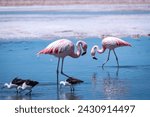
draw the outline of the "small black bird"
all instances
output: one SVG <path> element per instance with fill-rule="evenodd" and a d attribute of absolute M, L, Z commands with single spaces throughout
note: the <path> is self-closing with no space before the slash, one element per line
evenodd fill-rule
<path fill-rule="evenodd" d="M 82 80 L 70 77 L 64 81 L 60 81 L 60 85 L 69 86 L 70 86 L 72 92 L 73 90 L 74 92 L 74 85 L 79 84 L 85 82 L 83 81 Z"/>
<path fill-rule="evenodd" d="M 28 95 L 26 94 L 31 94 L 32 90 L 32 88 L 36 86 L 38 83 L 39 85 L 39 82 L 31 80 L 27 79 L 29 80 L 25 80 L 23 84 L 20 86 L 19 85 L 17 89 L 22 91 L 19 92 L 26 90 L 29 90 L 29 92 L 25 94 Z"/>
<path fill-rule="evenodd" d="M 18 86 L 20 86 L 26 81 L 17 77 L 15 77 L 9 84 L 7 83 L 6 82 L 2 88 L 8 88 L 9 89 L 16 88 L 18 94 L 18 88 L 17 90 Z"/>

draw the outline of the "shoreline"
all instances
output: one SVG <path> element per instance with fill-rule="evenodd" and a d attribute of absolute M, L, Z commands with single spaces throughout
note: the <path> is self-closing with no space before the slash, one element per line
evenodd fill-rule
<path fill-rule="evenodd" d="M 27 6 L 0 6 L 0 11 L 70 11 L 68 10 L 75 11 L 121 11 L 119 10 L 124 11 L 132 11 L 134 10 L 139 11 L 139 10 L 143 11 L 147 10 L 145 11 L 150 11 L 150 4 L 98 4 L 96 5 L 87 4 L 83 5 L 55 5 L 45 6 L 47 5 L 43 6 L 39 5 Z"/>
<path fill-rule="evenodd" d="M 48 6 L 55 5 L 83 5 L 87 4 L 90 5 L 94 5 L 99 4 L 97 5 L 105 4 L 103 5 L 118 4 L 150 4 L 150 1 L 148 0 L 10 0 L 8 1 L 4 0 L 0 0 L 0 6 L 27 6 L 40 5 L 44 6 L 45 5 L 50 5 Z"/>
<path fill-rule="evenodd" d="M 138 5 L 130 5 L 132 6 L 124 5 L 86 5 L 54 6 L 35 6 L 5 7 L 0 7 L 0 21 L 1 25 L 0 32 L 0 40 L 5 39 L 41 39 L 61 38 L 68 38 L 75 37 L 80 39 L 94 37 L 100 37 L 111 36 L 124 37 L 131 36 L 135 38 L 142 36 L 150 36 L 150 28 L 149 24 L 150 18 L 150 9 L 149 4 L 142 4 Z M 110 12 L 120 12 L 120 14 L 109 14 L 105 15 L 105 12 Z M 128 14 L 121 14 L 127 11 L 131 12 L 134 11 L 134 13 Z M 143 14 L 136 14 L 140 11 L 149 13 Z M 42 14 L 46 12 L 47 13 L 51 12 L 51 14 Z M 37 15 L 33 13 L 38 12 Z M 27 12 L 25 15 L 22 13 Z M 39 11 L 43 11 L 40 14 Z M 11 12 L 8 15 L 7 12 Z M 69 14 L 65 13 L 69 11 Z M 99 12 L 100 14 L 95 14 Z M 59 13 L 57 14 L 52 14 L 54 13 Z M 104 12 L 103 14 L 100 13 Z M 87 14 L 92 13 L 93 14 Z"/>

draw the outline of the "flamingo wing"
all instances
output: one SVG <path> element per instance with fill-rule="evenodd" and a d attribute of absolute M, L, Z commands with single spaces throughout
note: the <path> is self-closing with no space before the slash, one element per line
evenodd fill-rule
<path fill-rule="evenodd" d="M 63 54 L 68 54 L 69 56 L 70 51 L 73 51 L 74 50 L 74 46 L 72 42 L 70 40 L 64 39 L 59 40 L 55 41 L 50 44 L 44 49 L 39 52 L 39 54 L 52 54 L 56 55 Z"/>
<path fill-rule="evenodd" d="M 131 46 L 131 44 L 125 41 L 118 38 L 115 38 L 115 42 L 117 45 L 118 46 Z"/>
<path fill-rule="evenodd" d="M 127 42 L 118 38 L 114 37 L 108 37 L 104 39 L 103 38 L 102 44 L 104 48 L 113 49 L 117 47 L 126 46 L 130 46 L 132 45 Z"/>

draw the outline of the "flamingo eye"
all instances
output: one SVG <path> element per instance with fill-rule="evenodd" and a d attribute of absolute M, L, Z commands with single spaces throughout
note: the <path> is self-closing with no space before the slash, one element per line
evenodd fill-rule
<path fill-rule="evenodd" d="M 87 45 L 85 43 L 83 46 L 84 49 L 87 49 Z"/>

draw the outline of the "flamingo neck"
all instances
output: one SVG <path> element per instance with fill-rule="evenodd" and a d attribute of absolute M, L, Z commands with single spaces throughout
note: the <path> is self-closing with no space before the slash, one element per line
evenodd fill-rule
<path fill-rule="evenodd" d="M 96 45 L 92 47 L 91 51 L 91 55 L 94 59 L 98 59 L 95 57 L 96 52 L 98 52 L 100 54 L 104 52 L 106 48 L 102 46 L 102 48 L 100 50 L 99 47 Z"/>
<path fill-rule="evenodd" d="M 103 45 L 101 49 L 98 48 L 100 47 L 96 46 L 98 45 L 94 46 L 94 50 L 98 52 L 100 54 L 105 53 L 103 52 L 107 49 L 105 47 L 104 49 Z"/>
<path fill-rule="evenodd" d="M 77 50 L 76 54 L 74 51 L 70 56 L 74 58 L 78 58 L 81 54 L 81 50 L 82 42 L 80 41 L 79 40 L 76 44 Z M 80 45 L 81 45 L 81 46 L 80 47 Z"/>

